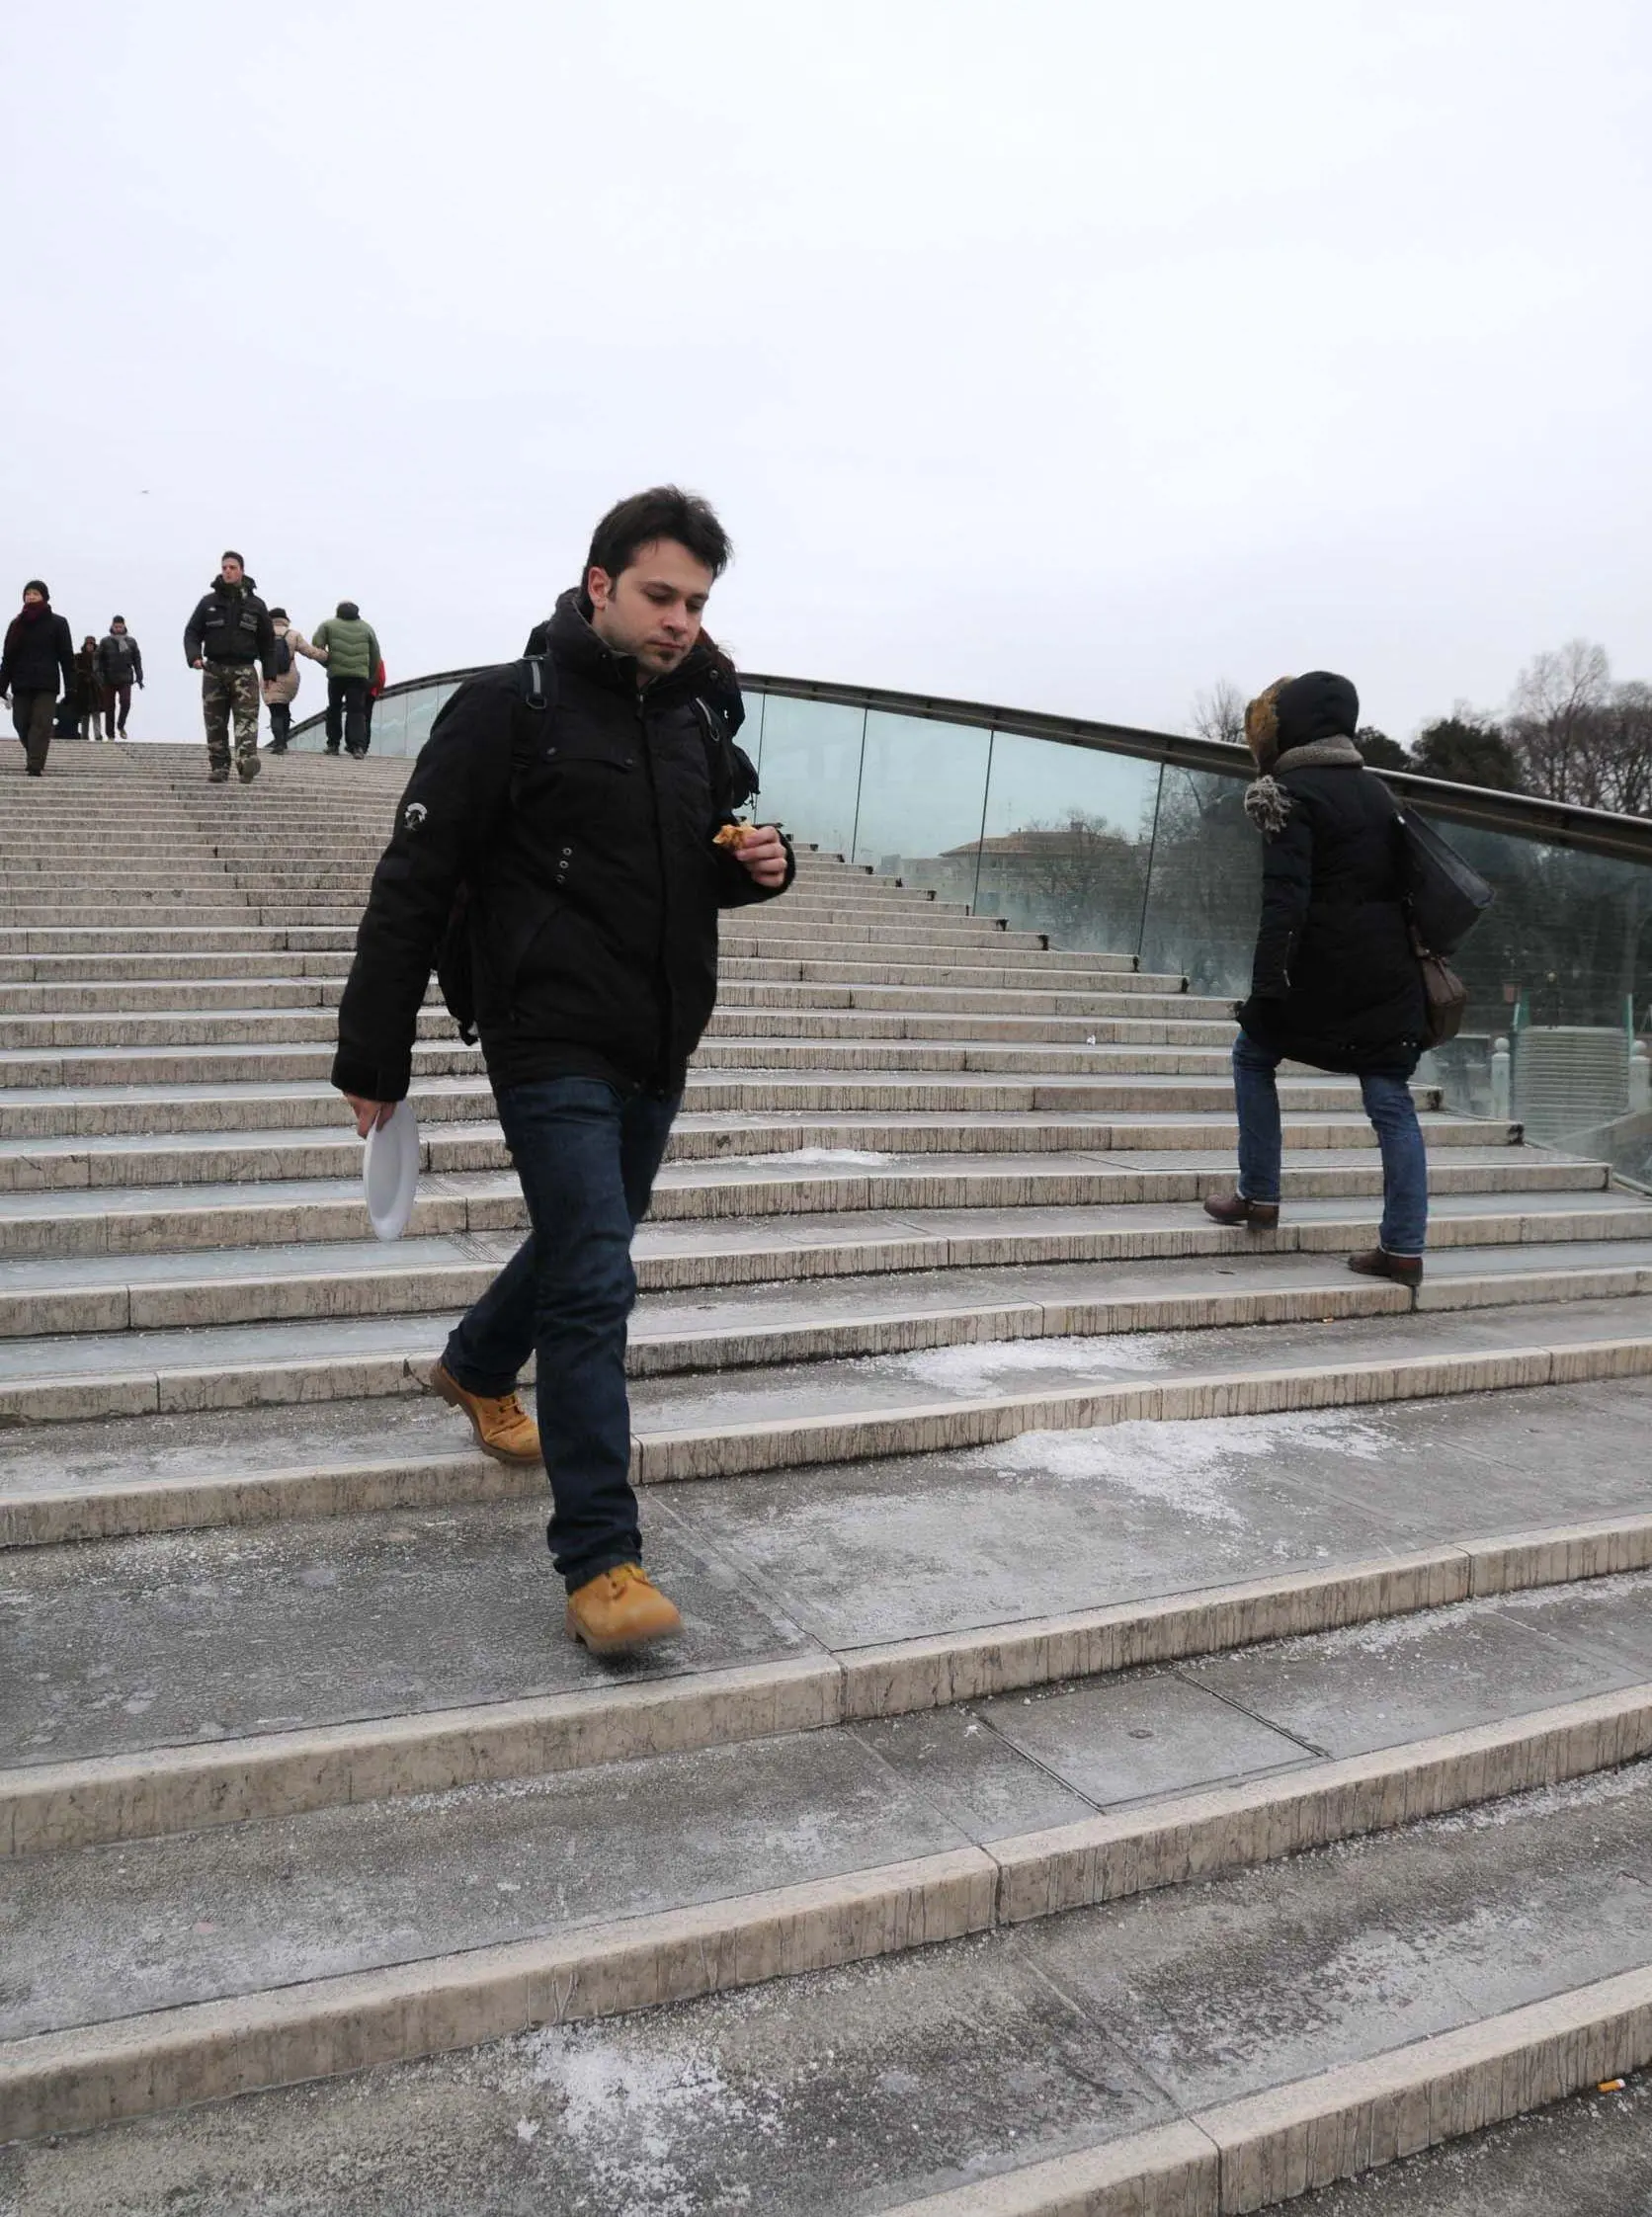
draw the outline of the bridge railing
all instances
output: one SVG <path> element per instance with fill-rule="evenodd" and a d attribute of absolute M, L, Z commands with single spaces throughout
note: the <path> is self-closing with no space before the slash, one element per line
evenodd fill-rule
<path fill-rule="evenodd" d="M 1186 975 L 1193 992 L 1229 999 L 1245 992 L 1257 916 L 1261 846 L 1240 805 L 1252 769 L 1244 750 L 1182 735 L 871 688 L 742 673 L 749 712 L 743 740 L 760 770 L 763 813 L 823 848 L 1072 948 L 1129 952 L 1145 970 Z M 1440 824 L 1500 897 L 1458 956 L 1472 999 L 1463 1033 L 1427 1064 L 1452 1106 L 1474 1113 L 1523 1115 L 1534 1137 L 1611 1153 L 1622 1173 L 1652 1182 L 1652 1118 L 1646 1037 L 1652 1030 L 1652 822 L 1386 771 L 1381 774 L 1409 807 Z M 454 670 L 389 687 L 374 711 L 373 752 L 416 755 L 445 699 L 469 673 Z M 321 744 L 319 717 L 294 728 L 295 745 Z"/>

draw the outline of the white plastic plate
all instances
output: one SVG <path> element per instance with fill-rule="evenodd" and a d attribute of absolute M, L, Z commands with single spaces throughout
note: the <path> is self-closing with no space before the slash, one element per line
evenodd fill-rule
<path fill-rule="evenodd" d="M 363 1171 L 365 1197 L 374 1233 L 382 1241 L 394 1241 L 404 1235 L 414 1207 L 419 1164 L 419 1140 L 415 1115 L 408 1101 L 397 1104 L 388 1121 L 371 1132 L 366 1142 Z"/>

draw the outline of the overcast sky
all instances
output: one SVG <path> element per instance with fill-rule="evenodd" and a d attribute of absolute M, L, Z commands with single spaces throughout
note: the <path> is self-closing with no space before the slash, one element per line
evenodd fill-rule
<path fill-rule="evenodd" d="M 1368 718 L 1402 737 L 1460 698 L 1495 706 L 1531 653 L 1582 632 L 1607 644 L 1618 675 L 1652 677 L 1650 294 L 1652 13 L 1643 0 L 754 0 L 244 5 L 56 3 L 7 12 L 4 536 L 16 591 L 41 571 L 78 636 L 124 613 L 154 673 L 133 735 L 194 738 L 200 722 L 180 630 L 227 544 L 306 630 L 347 596 L 377 625 L 392 678 L 510 655 L 579 566 L 594 518 L 618 494 L 672 476 L 715 500 L 739 549 L 711 618 L 748 668 L 921 689 L 1181 729 L 1196 689 L 1329 664 L 1356 678 Z"/>

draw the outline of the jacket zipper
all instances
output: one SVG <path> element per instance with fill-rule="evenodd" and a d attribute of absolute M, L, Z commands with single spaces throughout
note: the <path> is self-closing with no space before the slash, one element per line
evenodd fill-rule
<path fill-rule="evenodd" d="M 656 964 L 662 1003 L 662 1046 L 655 1080 L 663 1088 L 672 1067 L 675 1032 L 674 999 L 667 956 L 671 924 L 668 875 L 656 768 L 649 735 L 644 698 L 640 693 L 635 700 L 639 739 L 647 776 L 660 879 L 660 932 L 656 949 Z"/>

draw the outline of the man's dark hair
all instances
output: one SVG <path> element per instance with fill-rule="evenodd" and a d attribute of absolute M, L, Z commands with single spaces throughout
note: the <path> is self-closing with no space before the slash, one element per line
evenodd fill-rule
<path fill-rule="evenodd" d="M 672 485 L 655 487 L 620 501 L 602 519 L 593 536 L 585 568 L 599 567 L 614 578 L 632 563 L 642 548 L 661 540 L 677 541 L 718 578 L 732 557 L 732 544 L 707 501 Z"/>
<path fill-rule="evenodd" d="M 124 623 L 125 619 L 118 614 L 111 617 L 111 627 L 117 623 Z"/>
<path fill-rule="evenodd" d="M 226 549 L 220 556 L 220 562 L 233 559 L 245 569 L 244 557 L 234 549 Z"/>

